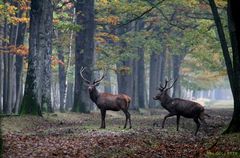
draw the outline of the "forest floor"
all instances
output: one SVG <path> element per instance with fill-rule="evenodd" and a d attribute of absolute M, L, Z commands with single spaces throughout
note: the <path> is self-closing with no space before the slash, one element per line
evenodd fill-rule
<path fill-rule="evenodd" d="M 124 130 L 123 127 L 125 118 L 122 112 L 107 112 L 106 123 L 106 129 L 99 129 L 100 125 L 100 113 L 96 112 L 88 114 L 66 113 L 45 114 L 44 117 L 24 116 L 14 116 L 2 118 L 3 148 L 3 158 L 12 157 L 12 158 L 27 157 L 91 157 L 95 158 L 106 157 L 140 157 L 138 158 L 153 157 L 173 158 L 182 157 L 209 157 L 213 158 L 218 157 L 240 157 L 240 134 L 221 135 L 231 119 L 232 109 L 207 109 L 206 111 L 211 117 L 205 119 L 209 126 L 205 129 L 201 126 L 198 135 L 194 137 L 195 125 L 192 119 L 181 118 L 179 132 L 176 131 L 176 117 L 167 118 L 164 130 L 160 126 L 164 116 L 167 112 L 165 110 L 155 109 L 150 110 L 131 111 L 133 128 Z"/>

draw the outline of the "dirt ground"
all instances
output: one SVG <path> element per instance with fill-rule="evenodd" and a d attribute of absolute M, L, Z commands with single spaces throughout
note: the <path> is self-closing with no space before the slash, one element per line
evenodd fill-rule
<path fill-rule="evenodd" d="M 106 157 L 106 158 L 113 157 L 132 157 L 136 158 L 151 157 L 157 158 L 196 157 L 240 157 L 240 134 L 222 135 L 221 134 L 228 124 L 231 119 L 232 109 L 207 109 L 206 113 L 212 117 L 206 118 L 207 128 L 201 127 L 197 136 L 193 136 L 196 126 L 192 119 L 181 118 L 180 123 L 180 128 L 178 132 L 176 130 L 176 117 L 167 119 L 164 130 L 160 126 L 164 116 L 168 112 L 158 109 L 152 109 L 150 110 L 130 111 L 132 118 L 133 129 L 123 129 L 125 119 L 122 112 L 107 112 L 106 123 L 106 129 L 99 129 L 100 125 L 100 113 L 97 112 L 88 114 L 66 113 L 45 114 L 44 117 L 25 116 L 21 117 L 17 116 L 6 117 L 2 118 L 3 144 L 3 158 L 9 157 L 13 158 L 22 157 L 80 157 L 86 158 L 91 157 L 95 158 Z"/>

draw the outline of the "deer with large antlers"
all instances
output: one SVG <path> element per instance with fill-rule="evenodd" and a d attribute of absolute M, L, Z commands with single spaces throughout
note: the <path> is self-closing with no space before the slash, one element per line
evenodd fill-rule
<path fill-rule="evenodd" d="M 131 100 L 132 99 L 128 96 L 124 94 L 118 94 L 116 95 L 108 93 L 102 93 L 98 91 L 96 87 L 99 86 L 100 82 L 103 80 L 104 76 L 103 74 L 101 78 L 95 80 L 92 82 L 86 79 L 83 75 L 85 68 L 81 68 L 80 73 L 81 76 L 83 80 L 87 83 L 89 92 L 90 98 L 97 106 L 100 109 L 101 113 L 101 127 L 99 128 L 105 128 L 105 120 L 106 112 L 107 110 L 118 111 L 122 110 L 124 113 L 126 117 L 124 128 L 126 128 L 128 120 L 129 121 L 129 125 L 130 129 L 132 127 L 131 122 L 131 116 L 128 110 Z"/>
<path fill-rule="evenodd" d="M 169 113 L 164 118 L 162 124 L 162 128 L 164 128 L 165 120 L 169 117 L 177 115 L 177 130 L 178 132 L 179 126 L 180 116 L 182 116 L 188 118 L 193 118 L 193 119 L 197 126 L 195 133 L 195 136 L 199 130 L 200 124 L 199 120 L 205 124 L 206 124 L 204 117 L 204 115 L 205 115 L 209 116 L 206 114 L 204 114 L 204 107 L 201 105 L 195 102 L 178 98 L 173 98 L 168 95 L 168 90 L 172 88 L 175 83 L 176 83 L 177 79 L 175 79 L 172 85 L 167 88 L 168 84 L 170 80 L 165 80 L 165 85 L 160 84 L 160 87 L 157 89 L 161 92 L 154 97 L 153 98 L 154 100 L 158 100 L 161 102 L 161 106 L 166 109 Z"/>

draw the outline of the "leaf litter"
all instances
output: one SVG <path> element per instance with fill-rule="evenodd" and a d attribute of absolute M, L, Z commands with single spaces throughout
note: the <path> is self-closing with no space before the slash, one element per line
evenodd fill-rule
<path fill-rule="evenodd" d="M 201 127 L 197 136 L 194 136 L 195 126 L 194 122 L 190 119 L 181 118 L 179 132 L 176 131 L 176 117 L 168 118 L 164 129 L 159 127 L 166 112 L 163 110 L 155 109 L 150 111 L 147 115 L 137 112 L 132 111 L 133 129 L 123 129 L 124 119 L 124 115 L 112 112 L 108 112 L 106 120 L 107 129 L 99 129 L 100 123 L 100 114 L 96 112 L 88 114 L 65 113 L 47 114 L 42 117 L 27 116 L 19 117 L 7 117 L 2 119 L 3 141 L 3 158 L 14 157 L 75 157 L 86 158 L 91 157 L 95 158 L 100 157 L 128 157 L 132 158 L 153 157 L 164 157 L 168 158 L 183 157 L 193 158 L 198 157 L 208 157 L 210 153 L 220 153 L 236 152 L 236 156 L 239 156 L 240 146 L 240 134 L 224 135 L 220 135 L 227 126 L 231 118 L 232 110 L 222 109 L 206 110 L 211 117 L 206 119 L 208 126 L 206 131 Z"/>

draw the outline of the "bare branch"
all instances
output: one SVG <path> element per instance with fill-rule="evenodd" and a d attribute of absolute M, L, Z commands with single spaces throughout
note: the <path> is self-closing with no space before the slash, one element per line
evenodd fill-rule
<path fill-rule="evenodd" d="M 124 23 L 120 24 L 113 28 L 111 32 L 116 29 L 127 25 L 141 18 L 145 15 L 149 13 L 160 4 L 164 2 L 166 0 L 161 0 L 163 1 L 159 1 L 157 4 L 153 4 L 152 7 L 145 11 L 139 15 L 135 16 L 133 19 L 131 19 Z"/>

